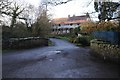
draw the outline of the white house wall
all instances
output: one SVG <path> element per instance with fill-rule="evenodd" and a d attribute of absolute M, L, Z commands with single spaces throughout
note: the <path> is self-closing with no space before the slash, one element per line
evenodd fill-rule
<path fill-rule="evenodd" d="M 60 26 L 58 25 L 54 25 L 53 28 L 56 29 L 60 29 L 63 28 L 61 29 L 68 28 L 75 28 L 81 25 L 76 24 L 70 25 L 61 24 Z"/>

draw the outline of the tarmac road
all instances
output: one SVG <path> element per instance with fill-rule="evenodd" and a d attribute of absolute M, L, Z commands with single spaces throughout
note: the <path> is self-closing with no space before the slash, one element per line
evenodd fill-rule
<path fill-rule="evenodd" d="M 119 73 L 119 67 L 116 65 L 111 64 L 107 63 L 103 63 L 102 61 L 98 61 L 91 56 L 89 54 L 89 48 L 82 48 L 78 47 L 73 44 L 63 40 L 51 38 L 50 40 L 56 45 L 52 46 L 45 47 L 39 48 L 37 48 L 25 50 L 17 51 L 6 53 L 2 55 L 2 71 L 3 69 L 2 74 L 3 78 L 117 78 L 120 76 Z"/>

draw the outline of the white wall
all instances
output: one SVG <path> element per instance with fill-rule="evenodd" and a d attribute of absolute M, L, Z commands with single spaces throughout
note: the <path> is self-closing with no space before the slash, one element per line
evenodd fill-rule
<path fill-rule="evenodd" d="M 64 24 L 60 25 L 61 26 L 57 25 L 53 26 L 53 28 L 58 28 L 56 29 L 63 28 L 75 28 L 79 26 L 81 26 L 76 24 L 70 25 L 65 25 Z"/>

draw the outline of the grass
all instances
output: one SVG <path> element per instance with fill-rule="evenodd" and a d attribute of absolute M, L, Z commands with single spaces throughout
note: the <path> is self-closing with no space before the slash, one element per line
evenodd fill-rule
<path fill-rule="evenodd" d="M 77 43 L 76 46 L 80 46 L 81 48 L 82 44 L 78 43 Z"/>
<path fill-rule="evenodd" d="M 2 49 L 2 54 L 5 53 L 16 51 L 18 51 L 18 49 L 11 49 L 7 48 L 9 49 Z"/>
<path fill-rule="evenodd" d="M 71 41 L 70 40 L 70 39 L 71 38 L 67 37 L 57 36 L 59 37 L 55 37 L 63 40 Z"/>
<path fill-rule="evenodd" d="M 60 39 L 69 41 L 69 42 L 73 43 L 77 46 L 84 47 L 89 47 L 90 45 L 90 40 L 94 39 L 93 38 L 93 37 L 86 35 L 85 35 L 82 37 L 77 38 L 77 36 L 72 34 L 64 34 L 60 35 L 56 35 L 52 36 L 52 37 Z"/>
<path fill-rule="evenodd" d="M 54 43 L 53 42 L 49 40 L 48 42 L 48 46 L 54 46 Z"/>

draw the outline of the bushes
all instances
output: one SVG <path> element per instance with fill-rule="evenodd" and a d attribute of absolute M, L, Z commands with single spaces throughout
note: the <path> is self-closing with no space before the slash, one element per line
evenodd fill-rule
<path fill-rule="evenodd" d="M 76 43 L 81 43 L 83 45 L 88 45 L 89 43 L 85 37 L 80 37 L 76 39 Z"/>
<path fill-rule="evenodd" d="M 110 21 L 103 22 L 105 21 L 101 22 L 98 24 L 97 25 L 97 30 L 101 31 L 105 30 L 106 31 L 110 31 L 111 30 L 116 31 L 118 27 L 117 23 Z"/>
<path fill-rule="evenodd" d="M 7 26 L 3 25 L 2 28 L 2 39 L 8 40 L 11 36 L 12 38 L 12 34 L 10 28 Z"/>
<path fill-rule="evenodd" d="M 96 23 L 94 22 L 89 22 L 91 21 L 84 23 L 82 23 L 80 28 L 81 30 L 81 32 L 85 33 L 89 33 L 95 30 L 96 26 Z"/>
<path fill-rule="evenodd" d="M 115 31 L 119 31 L 119 27 L 118 23 L 117 23 L 114 21 L 104 21 L 96 23 L 94 22 L 88 22 L 81 24 L 81 32 L 88 33 L 90 33 L 94 31 L 104 31 L 102 30 L 107 31 L 112 31 L 110 30 Z"/>
<path fill-rule="evenodd" d="M 54 38 L 58 38 L 69 41 L 73 43 L 76 37 L 77 36 L 71 33 L 67 34 L 63 34 L 55 35 L 51 36 Z"/>
<path fill-rule="evenodd" d="M 90 34 L 89 36 L 87 35 L 83 35 L 82 37 L 78 37 L 74 34 L 62 34 L 54 36 L 54 38 L 58 38 L 69 41 L 70 42 L 75 43 L 77 45 L 86 46 L 90 46 L 90 40 L 94 39 L 93 38 Z"/>
<path fill-rule="evenodd" d="M 31 31 L 27 29 L 31 28 L 30 27 L 26 27 L 24 23 L 17 23 L 15 27 L 13 28 L 11 34 L 12 32 L 12 37 L 15 38 L 19 38 L 32 36 L 31 33 Z"/>
<path fill-rule="evenodd" d="M 11 38 L 19 38 L 23 37 L 21 38 L 26 37 L 32 36 L 31 33 L 33 33 L 29 31 L 27 27 L 26 27 L 24 23 L 20 22 L 22 23 L 18 23 L 15 25 L 16 26 L 12 28 L 12 29 L 8 26 L 3 25 L 2 28 L 2 36 L 3 40 L 7 40 Z"/>
<path fill-rule="evenodd" d="M 90 44 L 90 40 L 94 39 L 93 38 L 92 36 L 84 36 L 82 37 L 77 37 L 75 41 L 76 44 L 80 44 L 79 43 L 83 46 L 89 46 Z"/>

